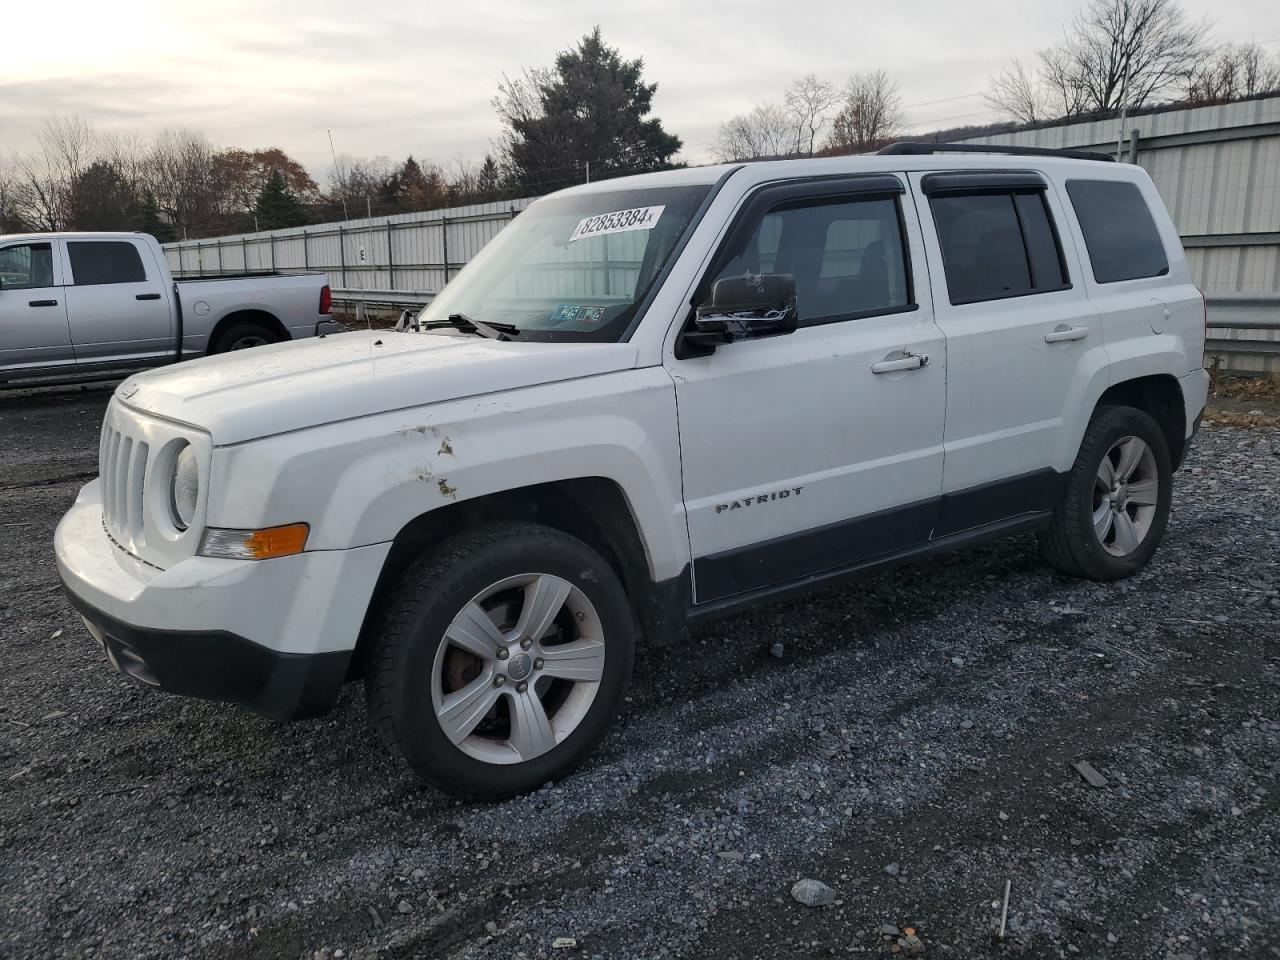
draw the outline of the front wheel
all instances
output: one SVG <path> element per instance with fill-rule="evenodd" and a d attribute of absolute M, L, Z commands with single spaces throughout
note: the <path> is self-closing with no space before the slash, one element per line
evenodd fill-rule
<path fill-rule="evenodd" d="M 375 630 L 366 685 L 371 715 L 384 743 L 423 779 L 450 793 L 496 799 L 533 789 L 568 772 L 598 743 L 617 711 L 632 667 L 634 623 L 624 590 L 612 568 L 588 545 L 554 529 L 530 523 L 495 524 L 449 540 L 410 568 L 386 603 Z"/>
<path fill-rule="evenodd" d="M 1166 439 L 1158 424 L 1145 412 L 1129 407 L 1104 407 L 1096 413 L 1090 423 L 1050 527 L 1039 536 L 1043 556 L 1063 573 L 1098 580 L 1113 580 L 1132 575 L 1145 566 L 1162 539 L 1170 512 L 1173 472 Z"/>

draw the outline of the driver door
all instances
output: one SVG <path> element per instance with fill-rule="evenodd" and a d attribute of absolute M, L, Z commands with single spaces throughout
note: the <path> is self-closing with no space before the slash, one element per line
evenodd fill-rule
<path fill-rule="evenodd" d="M 57 245 L 49 241 L 28 241 L 0 246 L 0 373 L 32 372 L 46 367 L 73 366 L 74 360 Z"/>
<path fill-rule="evenodd" d="M 685 504 L 693 566 L 695 603 L 718 601 L 850 568 L 926 543 L 937 515 L 942 480 L 946 358 L 944 338 L 934 319 L 923 269 L 924 257 L 918 221 L 898 176 L 875 175 L 766 185 L 747 198 L 695 298 L 700 303 L 715 280 L 750 273 L 788 273 L 795 279 L 799 326 L 793 333 L 727 342 L 708 355 L 669 360 L 677 397 Z"/>

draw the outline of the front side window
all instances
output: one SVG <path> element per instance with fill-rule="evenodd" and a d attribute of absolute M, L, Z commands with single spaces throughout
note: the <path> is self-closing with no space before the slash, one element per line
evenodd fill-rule
<path fill-rule="evenodd" d="M 942 254 L 950 302 L 957 305 L 1063 290 L 1068 284 L 1059 243 L 1041 191 L 997 191 L 980 193 L 933 196 L 930 203 Z"/>
<path fill-rule="evenodd" d="M 0 289 L 29 289 L 53 286 L 53 269 L 52 246 L 48 243 L 33 243 L 8 246 L 0 249 Z"/>
<path fill-rule="evenodd" d="M 708 185 L 577 193 L 540 200 L 526 209 L 453 278 L 420 316 L 422 323 L 444 322 L 458 314 L 478 321 L 509 325 L 518 340 L 617 341 L 625 337 L 638 310 L 688 229 L 710 189 Z"/>
<path fill-rule="evenodd" d="M 1150 211 L 1137 185 L 1129 182 L 1072 180 L 1065 185 L 1084 237 L 1095 279 L 1098 284 L 1165 275 L 1168 271 L 1168 262 L 1164 246 Z"/>
<path fill-rule="evenodd" d="M 898 203 L 894 198 L 877 198 L 787 202 L 762 216 L 741 248 L 716 274 L 712 281 L 758 273 L 787 273 L 795 277 L 798 320 L 800 327 L 908 309 L 912 302 Z"/>
<path fill-rule="evenodd" d="M 145 270 L 136 247 L 131 243 L 123 241 L 68 241 L 67 246 L 74 284 L 79 286 L 142 282 L 146 280 Z"/>

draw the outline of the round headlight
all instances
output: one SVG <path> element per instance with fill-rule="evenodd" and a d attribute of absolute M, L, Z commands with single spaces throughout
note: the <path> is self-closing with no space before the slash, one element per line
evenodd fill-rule
<path fill-rule="evenodd" d="M 182 449 L 175 460 L 170 493 L 171 511 L 174 524 L 180 530 L 187 530 L 194 519 L 199 490 L 199 475 L 194 448 L 188 443 Z"/>

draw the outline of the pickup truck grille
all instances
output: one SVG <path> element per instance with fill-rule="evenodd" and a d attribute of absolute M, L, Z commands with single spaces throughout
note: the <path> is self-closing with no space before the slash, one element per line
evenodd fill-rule
<path fill-rule="evenodd" d="M 139 437 L 129 435 L 109 422 L 104 425 L 101 439 L 99 472 L 102 490 L 103 520 L 108 534 L 130 553 L 137 553 L 143 538 L 144 480 L 149 461 L 149 444 Z"/>

